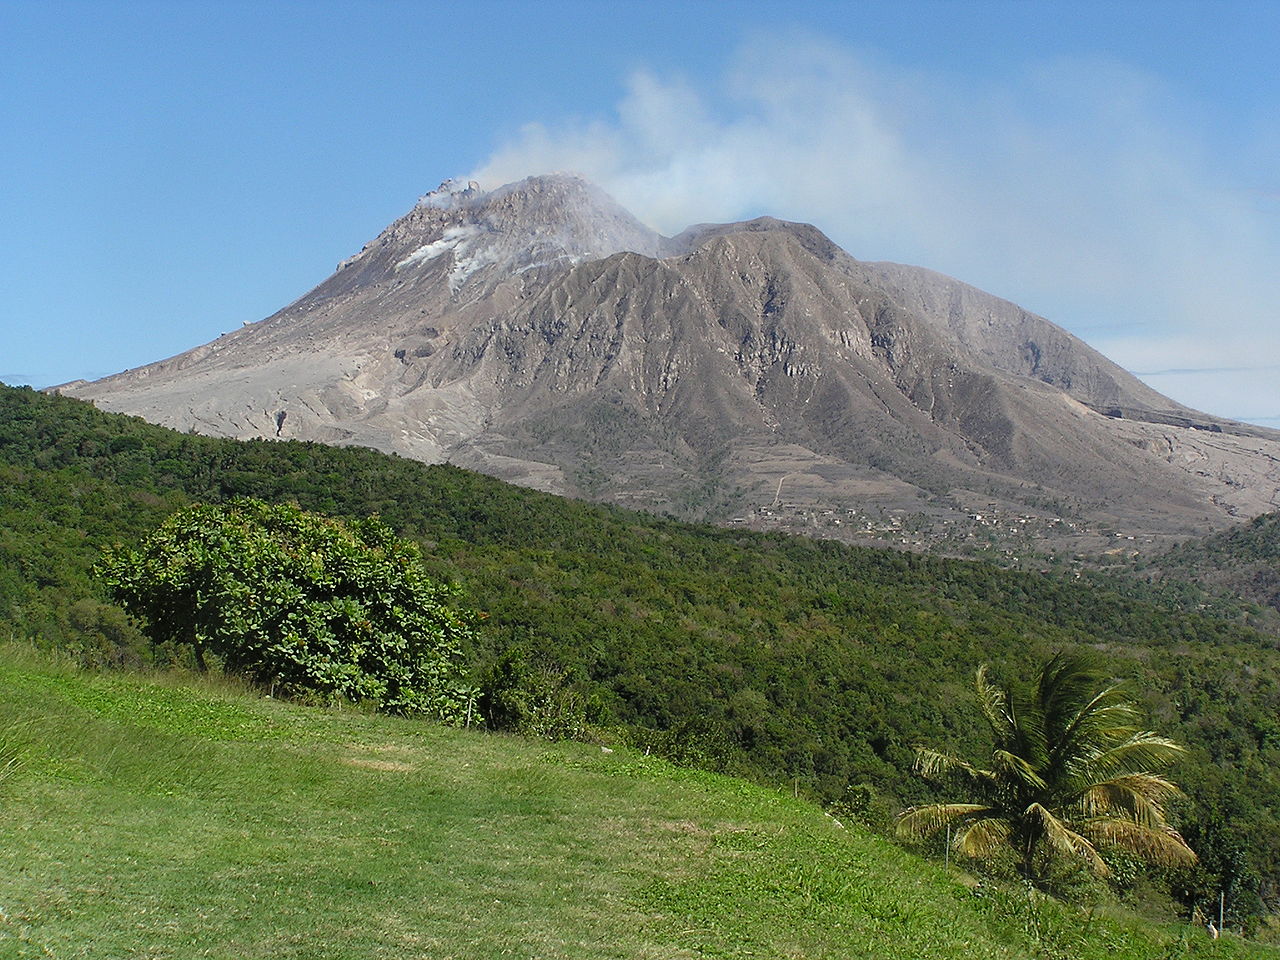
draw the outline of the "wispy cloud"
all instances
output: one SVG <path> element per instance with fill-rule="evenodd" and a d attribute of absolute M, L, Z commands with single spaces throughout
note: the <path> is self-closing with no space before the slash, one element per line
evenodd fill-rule
<path fill-rule="evenodd" d="M 654 227 L 671 233 L 693 222 L 731 220 L 764 213 L 816 223 L 856 257 L 921 263 L 985 287 L 1082 334 L 1126 367 L 1156 371 L 1201 370 L 1176 399 L 1228 416 L 1274 406 L 1274 395 L 1246 395 L 1234 369 L 1280 358 L 1280 217 L 1258 197 L 1273 190 L 1234 182 L 1194 112 L 1157 79 L 1107 60 L 1040 63 L 1004 86 L 979 86 L 950 76 L 903 72 L 810 37 L 746 45 L 714 89 L 697 89 L 681 77 L 636 73 L 611 117 L 563 120 L 528 126 L 471 175 L 487 186 L 554 169 L 576 171 L 593 179 Z"/>
<path fill-rule="evenodd" d="M 1211 367 L 1189 368 L 1177 368 L 1161 370 L 1143 371 L 1132 371 L 1139 376 L 1159 376 L 1209 374 L 1233 373 L 1280 372 L 1280 365 L 1268 365 L 1264 366 Z"/>

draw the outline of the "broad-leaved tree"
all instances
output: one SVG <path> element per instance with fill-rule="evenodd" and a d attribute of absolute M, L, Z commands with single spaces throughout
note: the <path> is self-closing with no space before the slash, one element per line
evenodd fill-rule
<path fill-rule="evenodd" d="M 116 548 L 107 552 L 96 568 L 114 599 L 144 621 L 153 644 L 188 645 L 201 670 L 215 657 L 223 669 L 292 692 L 310 691 L 373 703 L 388 712 L 431 715 L 447 721 L 459 719 L 467 710 L 468 694 L 461 681 L 462 651 L 471 636 L 471 616 L 455 607 L 453 591 L 426 575 L 416 543 L 399 538 L 376 517 L 351 523 L 307 512 L 294 505 L 273 505 L 248 498 L 223 504 L 197 505 L 174 513 L 136 549 Z"/>

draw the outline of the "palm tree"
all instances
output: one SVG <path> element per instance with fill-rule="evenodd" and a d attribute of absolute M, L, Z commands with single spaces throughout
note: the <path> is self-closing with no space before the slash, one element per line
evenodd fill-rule
<path fill-rule="evenodd" d="M 1013 850 L 1024 878 L 1042 886 L 1054 864 L 1064 861 L 1083 865 L 1100 877 L 1112 874 L 1104 854 L 1117 849 L 1161 865 L 1193 864 L 1197 856 L 1166 820 L 1165 804 L 1180 793 L 1175 783 L 1155 773 L 1186 753 L 1181 745 L 1141 728 L 1139 713 L 1117 684 L 1106 685 L 1100 668 L 1084 656 L 1059 653 L 1043 666 L 1031 690 L 1006 690 L 989 681 L 985 665 L 977 671 L 976 687 L 981 709 L 995 737 L 990 769 L 981 769 L 960 759 L 927 749 L 919 749 L 915 768 L 925 776 L 954 775 L 969 788 L 970 802 L 930 804 L 907 809 L 897 821 L 899 836 L 920 839 L 952 826 L 952 849 L 962 856 L 987 859 L 1002 849 Z"/>

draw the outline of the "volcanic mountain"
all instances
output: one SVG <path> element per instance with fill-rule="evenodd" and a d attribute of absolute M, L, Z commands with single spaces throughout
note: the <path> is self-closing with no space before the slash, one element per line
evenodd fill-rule
<path fill-rule="evenodd" d="M 276 314 L 175 357 L 90 383 L 78 380 L 58 390 L 179 429 L 240 438 L 292 438 L 365 445 L 430 462 L 447 460 L 530 486 L 643 508 L 755 525 L 818 525 L 828 533 L 928 527 L 941 536 L 946 525 L 996 516 L 1018 522 L 1138 537 L 1206 531 L 1280 506 L 1280 433 L 1197 413 L 1156 392 L 1059 327 L 1006 301 L 922 268 L 854 260 L 813 226 L 763 218 L 743 223 L 695 226 L 673 238 L 659 236 L 581 178 L 535 177 L 488 192 L 446 181 L 317 287 Z"/>

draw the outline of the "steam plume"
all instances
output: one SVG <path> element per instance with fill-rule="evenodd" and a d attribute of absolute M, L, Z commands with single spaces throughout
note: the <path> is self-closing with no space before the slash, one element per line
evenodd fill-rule
<path fill-rule="evenodd" d="M 1280 415 L 1274 367 L 1280 363 L 1280 230 L 1258 184 L 1243 184 L 1187 108 L 1157 79 L 1111 61 L 1061 61 L 1037 65 L 1006 86 L 981 86 L 948 76 L 907 73 L 811 38 L 747 44 L 714 88 L 698 89 L 678 78 L 641 72 L 632 76 L 613 116 L 602 119 L 570 119 L 528 126 L 471 175 L 488 187 L 535 173 L 572 170 L 595 181 L 650 225 L 670 234 L 693 222 L 734 220 L 765 213 L 813 222 L 858 258 L 898 260 L 933 267 L 1018 302 L 1072 330 L 1176 399 L 1211 412 L 1261 421 Z"/>

